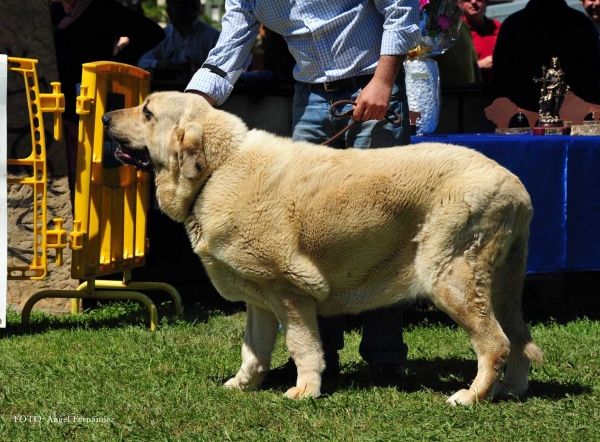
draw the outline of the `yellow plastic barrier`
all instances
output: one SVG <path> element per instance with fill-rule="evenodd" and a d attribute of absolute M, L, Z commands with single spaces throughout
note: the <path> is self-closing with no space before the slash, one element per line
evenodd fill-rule
<path fill-rule="evenodd" d="M 31 311 L 35 303 L 44 298 L 73 298 L 72 313 L 80 312 L 80 299 L 132 299 L 140 301 L 149 308 L 151 330 L 157 329 L 156 307 L 148 297 L 136 290 L 164 290 L 173 298 L 177 315 L 183 315 L 182 299 L 175 288 L 165 283 L 131 281 L 131 270 L 144 266 L 148 249 L 146 234 L 147 212 L 149 201 L 149 176 L 133 167 L 123 165 L 114 158 L 111 141 L 105 137 L 101 116 L 114 108 L 132 107 L 142 103 L 149 92 L 150 75 L 146 71 L 124 64 L 108 62 L 83 64 L 82 81 L 77 99 L 77 112 L 80 116 L 73 229 L 69 236 L 69 245 L 72 250 L 71 277 L 85 281 L 75 290 L 45 290 L 34 295 L 26 302 L 22 312 L 22 323 L 28 325 Z M 14 62 L 13 69 L 22 71 L 27 85 L 34 148 L 30 156 L 22 160 L 9 160 L 9 164 L 33 166 L 34 175 L 13 182 L 31 184 L 34 188 L 36 252 L 33 264 L 23 269 L 9 268 L 9 277 L 24 279 L 43 279 L 47 270 L 46 248 L 57 249 L 57 264 L 62 265 L 62 250 L 66 245 L 66 235 L 61 219 L 55 219 L 55 230 L 46 230 L 46 156 L 42 118 L 38 116 L 39 112 L 55 112 L 55 137 L 60 140 L 61 114 L 64 110 L 64 96 L 60 92 L 60 83 L 52 83 L 53 94 L 39 94 L 34 60 L 9 58 L 9 62 Z M 96 279 L 122 272 L 122 281 Z"/>
<path fill-rule="evenodd" d="M 112 274 L 141 267 L 145 264 L 147 250 L 146 231 L 146 218 L 149 196 L 149 177 L 147 173 L 117 163 L 112 152 L 105 152 L 106 145 L 111 143 L 104 137 L 104 127 L 101 121 L 102 115 L 111 108 L 109 101 L 110 97 L 118 97 L 121 101 L 117 107 L 125 108 L 135 106 L 143 102 L 149 91 L 149 73 L 133 66 L 116 63 L 98 62 L 83 65 L 81 91 L 77 101 L 77 112 L 80 116 L 79 129 L 79 145 L 77 159 L 77 178 L 75 197 L 74 229 L 70 242 L 73 253 L 71 274 L 73 278 L 84 279 Z M 106 166 L 106 161 L 115 163 L 112 168 Z"/>
<path fill-rule="evenodd" d="M 8 57 L 8 69 L 23 74 L 29 111 L 32 145 L 32 151 L 26 158 L 18 159 L 7 159 L 7 165 L 32 167 L 32 175 L 21 178 L 7 178 L 7 185 L 24 184 L 31 186 L 33 191 L 33 242 L 34 246 L 32 262 L 28 265 L 8 267 L 8 279 L 19 280 L 41 280 L 47 275 L 47 249 L 56 248 L 57 265 L 62 265 L 62 251 L 66 246 L 66 233 L 62 228 L 63 220 L 59 218 L 55 219 L 55 230 L 47 230 L 47 163 L 43 113 L 54 112 L 54 138 L 59 141 L 62 137 L 62 114 L 65 108 L 64 97 L 60 89 L 60 83 L 55 82 L 51 83 L 54 92 L 47 94 L 40 93 L 36 69 L 37 60 L 12 57 Z"/>

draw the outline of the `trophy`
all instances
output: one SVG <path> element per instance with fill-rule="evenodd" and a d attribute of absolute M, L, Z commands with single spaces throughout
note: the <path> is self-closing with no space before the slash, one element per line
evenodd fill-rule
<path fill-rule="evenodd" d="M 564 80 L 564 72 L 560 67 L 558 58 L 552 58 L 551 67 L 547 69 L 546 66 L 542 66 L 542 77 L 533 79 L 534 82 L 541 83 L 541 94 L 539 102 L 539 121 L 538 126 L 533 128 L 533 135 L 560 134 L 569 134 L 569 128 L 564 126 L 563 120 L 559 117 L 559 112 L 566 95 L 569 91 L 569 87 Z"/>

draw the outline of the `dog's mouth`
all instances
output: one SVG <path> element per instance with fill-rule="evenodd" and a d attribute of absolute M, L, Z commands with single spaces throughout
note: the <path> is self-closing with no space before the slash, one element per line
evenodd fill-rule
<path fill-rule="evenodd" d="M 115 157 L 124 164 L 134 166 L 145 172 L 151 172 L 153 169 L 153 165 L 149 150 L 145 147 L 141 149 L 132 149 L 119 144 L 115 151 Z"/>

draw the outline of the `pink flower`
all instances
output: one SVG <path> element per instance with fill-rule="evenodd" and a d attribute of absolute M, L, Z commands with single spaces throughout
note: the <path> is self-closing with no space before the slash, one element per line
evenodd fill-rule
<path fill-rule="evenodd" d="M 451 22 L 450 18 L 446 15 L 440 15 L 438 18 L 437 23 L 440 28 L 444 31 L 448 29 L 450 27 L 451 23 Z M 427 1 L 429 0 L 424 0 Z"/>
<path fill-rule="evenodd" d="M 429 4 L 430 2 L 430 0 L 420 0 L 420 9 L 423 10 L 425 6 Z"/>

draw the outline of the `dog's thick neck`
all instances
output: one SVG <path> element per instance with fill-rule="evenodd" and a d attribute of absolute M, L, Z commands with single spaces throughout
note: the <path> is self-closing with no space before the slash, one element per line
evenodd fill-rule
<path fill-rule="evenodd" d="M 158 200 L 162 211 L 174 220 L 182 223 L 194 209 L 197 200 L 204 186 L 212 174 L 226 163 L 241 145 L 248 131 L 247 127 L 242 120 L 235 116 L 226 112 L 203 106 L 195 112 L 190 112 L 181 119 L 179 126 L 184 135 L 171 137 L 171 143 L 177 143 L 172 146 L 169 161 L 170 165 L 161 170 L 156 171 L 156 185 L 159 190 Z M 182 169 L 181 152 L 187 150 L 186 154 L 197 166 L 187 173 Z"/>
<path fill-rule="evenodd" d="M 204 153 L 206 157 L 207 166 L 213 171 L 222 166 L 242 143 L 248 129 L 244 122 L 237 116 L 215 109 L 207 114 L 202 118 L 203 143 Z"/>

